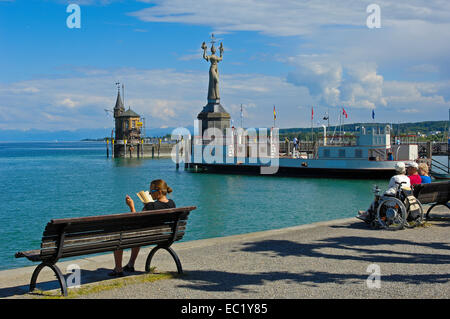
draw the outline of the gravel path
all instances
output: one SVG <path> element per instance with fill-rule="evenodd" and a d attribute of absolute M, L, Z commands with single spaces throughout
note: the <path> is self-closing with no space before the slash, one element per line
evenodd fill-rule
<path fill-rule="evenodd" d="M 369 230 L 361 221 L 351 219 L 281 230 L 277 232 L 270 232 L 217 240 L 190 248 L 177 249 L 186 274 L 175 279 L 157 281 L 152 283 L 134 285 L 87 296 L 87 298 L 281 298 L 450 298 L 450 256 L 449 221 L 433 223 L 431 227 L 394 231 Z M 368 288 L 367 279 L 378 268 L 380 275 L 380 288 Z M 372 270 L 367 272 L 371 264 Z"/>
<path fill-rule="evenodd" d="M 82 298 L 143 298 L 147 299 L 160 298 L 376 298 L 450 298 L 450 243 L 449 234 L 450 220 L 448 212 L 444 208 L 435 210 L 447 217 L 430 222 L 430 226 L 398 231 L 371 230 L 365 224 L 354 218 L 249 234 L 179 243 L 172 246 L 179 256 L 185 273 L 174 278 L 145 283 L 130 284 L 123 287 L 82 296 Z M 30 298 L 26 291 L 32 268 L 25 268 L 0 272 L 0 297 Z M 113 265 L 112 255 L 103 255 L 75 261 L 82 269 L 82 282 L 108 280 L 106 273 Z M 175 265 L 167 252 L 159 251 L 152 262 L 159 272 L 176 272 Z M 380 271 L 379 288 L 368 288 L 367 278 L 375 271 Z M 148 248 L 140 254 L 136 268 L 142 270 Z M 72 262 L 58 263 L 62 269 Z M 372 286 L 377 282 L 371 281 Z"/>

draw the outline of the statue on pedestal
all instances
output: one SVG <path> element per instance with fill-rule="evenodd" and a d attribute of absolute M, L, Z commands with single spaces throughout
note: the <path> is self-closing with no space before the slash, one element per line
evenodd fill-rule
<path fill-rule="evenodd" d="M 206 55 L 207 47 L 206 42 L 203 42 L 201 47 L 203 50 L 203 58 L 211 64 L 209 71 L 208 102 L 203 108 L 203 110 L 198 114 L 197 119 L 201 121 L 201 137 L 206 130 L 211 128 L 218 129 L 224 133 L 226 129 L 230 127 L 230 116 L 222 106 L 220 103 L 219 86 L 219 81 L 218 62 L 222 61 L 222 57 L 224 49 L 221 42 L 219 48 L 220 56 L 215 56 L 216 50 L 214 45 L 215 41 L 214 34 L 210 37 L 212 38 L 211 55 Z"/>
<path fill-rule="evenodd" d="M 219 89 L 219 83 L 218 62 L 222 61 L 222 57 L 224 49 L 222 43 L 220 43 L 219 52 L 220 50 L 220 56 L 215 56 L 216 50 L 214 46 L 215 41 L 214 40 L 214 34 L 212 34 L 212 41 L 211 52 L 212 54 L 208 56 L 206 53 L 207 47 L 205 42 L 203 42 L 201 47 L 204 51 L 203 54 L 203 58 L 211 63 L 209 74 L 208 98 L 208 103 L 216 103 L 220 100 Z"/>

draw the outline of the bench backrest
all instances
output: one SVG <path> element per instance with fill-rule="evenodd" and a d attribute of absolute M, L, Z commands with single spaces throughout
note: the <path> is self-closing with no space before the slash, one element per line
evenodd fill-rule
<path fill-rule="evenodd" d="M 167 209 L 142 212 L 77 218 L 55 219 L 50 221 L 45 228 L 42 239 L 40 256 L 44 260 L 56 260 L 60 258 L 77 256 L 155 244 L 165 244 L 169 245 L 183 237 L 188 215 L 195 207 L 182 207 L 180 208 Z"/>
<path fill-rule="evenodd" d="M 442 182 L 435 182 L 427 184 L 420 184 L 414 186 L 414 195 L 422 204 L 431 203 L 447 203 L 450 198 L 450 181 L 444 181 Z"/>

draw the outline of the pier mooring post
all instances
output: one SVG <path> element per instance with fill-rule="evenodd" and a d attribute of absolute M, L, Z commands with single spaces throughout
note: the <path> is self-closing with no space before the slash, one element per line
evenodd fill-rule
<path fill-rule="evenodd" d="M 180 160 L 179 155 L 180 150 L 179 147 L 179 143 L 177 139 L 176 148 L 176 167 L 177 171 L 179 168 L 179 164 Z"/>
<path fill-rule="evenodd" d="M 429 140 L 426 145 L 426 157 L 431 160 L 432 158 L 432 144 Z"/>

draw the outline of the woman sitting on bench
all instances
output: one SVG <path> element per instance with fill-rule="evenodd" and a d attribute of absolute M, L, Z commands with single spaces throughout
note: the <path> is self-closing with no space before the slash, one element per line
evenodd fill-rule
<path fill-rule="evenodd" d="M 150 193 L 152 198 L 156 201 L 145 204 L 143 208 L 143 211 L 155 210 L 172 208 L 176 208 L 174 201 L 166 197 L 167 194 L 172 192 L 172 190 L 167 184 L 164 180 L 158 179 L 160 180 L 153 180 L 150 184 Z M 109 273 L 109 276 L 120 277 L 124 276 L 123 271 L 129 272 L 133 272 L 135 271 L 134 267 L 135 261 L 139 253 L 140 247 L 136 247 L 131 249 L 131 254 L 129 262 L 126 266 L 122 268 L 123 250 L 118 250 L 114 251 L 115 267 L 113 271 Z M 133 200 L 126 194 L 126 203 L 129 207 L 132 213 L 136 212 Z"/>

